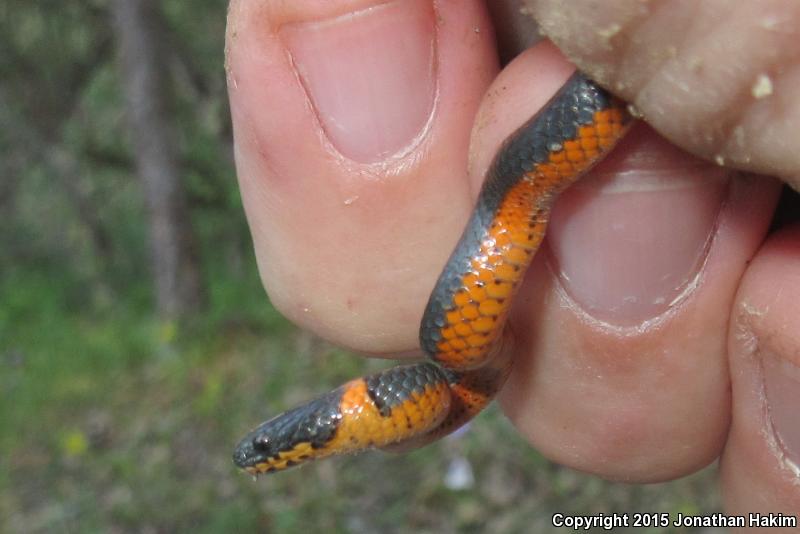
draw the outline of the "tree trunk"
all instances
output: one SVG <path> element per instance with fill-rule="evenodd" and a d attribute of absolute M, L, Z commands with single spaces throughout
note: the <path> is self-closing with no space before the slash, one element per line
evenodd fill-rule
<path fill-rule="evenodd" d="M 137 173 L 142 183 L 147 212 L 152 259 L 151 264 L 155 281 L 156 299 L 159 314 L 166 319 L 176 318 L 200 305 L 202 298 L 199 267 L 184 189 L 181 181 L 175 137 L 170 120 L 164 60 L 166 54 L 162 53 L 164 26 L 152 0 L 114 0 L 111 4 L 116 33 L 123 87 Z"/>

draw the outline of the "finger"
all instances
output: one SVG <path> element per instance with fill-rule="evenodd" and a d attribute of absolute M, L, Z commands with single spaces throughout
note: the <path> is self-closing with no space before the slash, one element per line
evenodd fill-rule
<path fill-rule="evenodd" d="M 758 2 L 739 2 L 730 0 L 645 2 L 634 0 L 603 1 L 601 10 L 598 2 L 591 0 L 564 2 L 552 0 L 526 0 L 533 14 L 546 34 L 582 69 L 634 104 L 652 126 L 674 143 L 711 161 L 782 178 L 800 190 L 800 136 L 796 136 L 796 126 L 800 120 L 800 103 L 796 89 L 800 84 L 800 4 L 792 0 L 770 0 Z"/>
<path fill-rule="evenodd" d="M 749 266 L 736 299 L 729 337 L 733 406 L 731 431 L 721 462 L 721 476 L 726 509 L 732 514 L 763 513 L 784 513 L 796 518 L 800 507 L 800 375 L 800 226 L 795 226 L 771 237 Z"/>
<path fill-rule="evenodd" d="M 684 154 L 642 126 L 632 131 L 595 171 L 561 196 L 553 212 L 549 232 L 550 250 L 538 255 L 514 307 L 512 325 L 518 344 L 514 370 L 501 397 L 504 409 L 521 432 L 550 459 L 609 478 L 639 481 L 666 480 L 695 470 L 716 458 L 725 442 L 730 406 L 726 353 L 728 315 L 740 276 L 766 231 L 777 193 L 776 183 L 733 175 Z M 471 175 L 477 184 L 501 140 L 540 106 L 564 82 L 572 67 L 546 43 L 522 54 L 504 70 L 490 89 L 476 121 L 472 147 Z"/>
<path fill-rule="evenodd" d="M 234 0 L 230 5 L 227 40 L 227 70 L 235 138 L 238 176 L 263 282 L 275 306 L 295 322 L 336 343 L 363 351 L 390 352 L 416 348 L 417 330 L 426 298 L 472 206 L 464 169 L 470 129 L 479 100 L 497 68 L 488 19 L 479 2 L 354 0 L 339 2 L 308 0 L 294 2 Z"/>
<path fill-rule="evenodd" d="M 514 57 L 540 40 L 536 23 L 531 17 L 526 15 L 522 0 L 493 0 L 486 3 L 492 23 L 496 31 L 497 50 L 500 61 L 504 65 L 511 61 Z"/>

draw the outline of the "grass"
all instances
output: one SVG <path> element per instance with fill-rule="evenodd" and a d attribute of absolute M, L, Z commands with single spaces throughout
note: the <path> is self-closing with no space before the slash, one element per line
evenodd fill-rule
<path fill-rule="evenodd" d="M 271 414 L 360 374 L 387 364 L 351 356 L 291 327 L 266 303 L 254 272 L 239 280 L 220 279 L 210 289 L 211 310 L 188 325 L 160 324 L 149 315 L 145 298 L 97 299 L 77 289 L 67 290 L 57 277 L 22 272 L 6 274 L 0 284 L 0 532 L 217 532 L 257 530 L 276 532 L 547 532 L 554 512 L 584 514 L 622 512 L 708 512 L 718 509 L 713 469 L 674 483 L 640 487 L 609 483 L 549 463 L 523 443 L 495 407 L 479 417 L 468 432 L 403 456 L 375 453 L 327 461 L 253 481 L 235 470 L 229 458 L 233 446 L 244 431 Z M 449 489 L 445 474 L 456 465 L 470 465 L 477 483 L 462 489 Z M 106 303 L 85 307 L 85 301 Z"/>

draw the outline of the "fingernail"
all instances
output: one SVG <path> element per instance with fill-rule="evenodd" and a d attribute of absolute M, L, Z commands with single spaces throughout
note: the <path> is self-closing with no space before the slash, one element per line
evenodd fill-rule
<path fill-rule="evenodd" d="M 762 351 L 762 362 L 764 373 L 765 388 L 769 417 L 780 447 L 788 459 L 792 461 L 796 466 L 800 466 L 800 418 L 798 414 L 800 410 L 800 368 L 768 351 Z"/>
<path fill-rule="evenodd" d="M 410 148 L 423 131 L 432 112 L 435 94 L 435 15 L 430 1 L 397 0 L 326 20 L 288 24 L 281 29 L 281 36 L 291 55 L 296 69 L 325 132 L 336 149 L 347 158 L 364 163 L 380 161 Z"/>
<path fill-rule="evenodd" d="M 707 255 L 719 213 L 727 191 L 727 171 L 701 162 L 665 144 L 648 129 L 638 126 L 610 157 L 618 159 L 602 163 L 593 176 L 576 184 L 560 198 L 552 214 L 549 239 L 555 271 L 569 294 L 588 314 L 597 319 L 617 326 L 631 326 L 661 315 L 690 292 Z"/>

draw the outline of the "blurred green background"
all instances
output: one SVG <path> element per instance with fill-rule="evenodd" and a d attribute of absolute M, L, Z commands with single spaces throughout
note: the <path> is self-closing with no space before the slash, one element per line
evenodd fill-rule
<path fill-rule="evenodd" d="M 223 64 L 223 42 L 226 4 L 223 0 L 161 1 L 153 9 L 126 13 L 142 20 L 119 19 L 135 0 L 4 0 L 0 5 L 0 309 L 0 532 L 147 532 L 259 530 L 277 532 L 548 532 L 552 513 L 712 512 L 719 508 L 714 469 L 673 483 L 640 487 L 609 483 L 549 464 L 519 438 L 495 407 L 478 418 L 469 431 L 403 457 L 377 453 L 328 461 L 254 481 L 236 471 L 230 460 L 233 445 L 247 429 L 273 413 L 385 363 L 353 357 L 293 328 L 272 309 L 260 285 L 235 180 Z M 143 173 L 142 136 L 160 134 L 125 118 L 143 103 L 132 94 L 131 71 L 140 59 L 158 75 L 148 98 L 166 129 L 179 196 L 175 216 L 192 245 L 181 260 L 198 277 L 172 304 L 155 295 L 159 253 L 152 246 L 154 208 Z M 141 42 L 153 44 L 155 54 L 136 48 L 137 30 Z M 133 55 L 121 61 L 126 46 Z"/>

